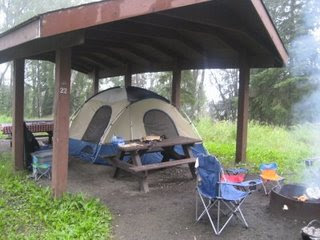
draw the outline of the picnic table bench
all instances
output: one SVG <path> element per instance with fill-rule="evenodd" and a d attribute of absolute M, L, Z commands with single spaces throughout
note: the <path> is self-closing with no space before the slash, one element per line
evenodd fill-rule
<path fill-rule="evenodd" d="M 49 143 L 50 144 L 52 144 L 53 129 L 54 125 L 52 120 L 35 120 L 33 121 L 27 121 L 25 122 L 28 129 L 33 133 L 46 133 L 46 135 L 42 134 L 38 135 L 35 135 L 36 139 L 38 137 L 48 137 Z M 0 128 L 3 134 L 8 136 L 8 139 L 12 139 L 13 126 L 9 123 L 10 124 L 2 124 L 1 123 Z"/>
<path fill-rule="evenodd" d="M 130 142 L 127 144 L 119 145 L 118 150 L 118 154 L 110 158 L 112 164 L 114 168 L 113 178 L 119 177 L 118 176 L 120 169 L 130 173 L 138 177 L 141 191 L 148 192 L 149 188 L 147 179 L 149 171 L 154 170 L 166 168 L 173 167 L 184 164 L 188 164 L 191 173 L 193 178 L 196 177 L 194 165 L 196 160 L 193 156 L 191 148 L 195 143 L 201 142 L 202 140 L 185 137 L 175 137 L 177 138 L 165 139 L 161 141 L 142 142 L 138 141 Z M 163 162 L 144 165 L 142 165 L 141 158 L 144 154 L 152 152 L 161 152 L 163 156 Z M 180 155 L 174 151 L 174 146 L 181 145 L 183 149 L 184 155 Z M 124 157 L 129 155 L 131 158 L 130 162 L 123 161 Z"/>

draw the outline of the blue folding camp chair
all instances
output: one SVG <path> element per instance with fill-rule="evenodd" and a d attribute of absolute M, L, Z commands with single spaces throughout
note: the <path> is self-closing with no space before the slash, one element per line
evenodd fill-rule
<path fill-rule="evenodd" d="M 196 205 L 196 221 L 198 222 L 203 216 L 207 215 L 211 224 L 215 234 L 219 235 L 224 229 L 234 216 L 235 216 L 242 221 L 247 229 L 248 225 L 241 210 L 241 206 L 245 200 L 250 194 L 252 192 L 256 185 L 261 184 L 260 179 L 247 181 L 240 183 L 236 183 L 220 181 L 220 175 L 222 172 L 222 168 L 218 160 L 214 156 L 208 155 L 203 155 L 198 157 L 196 165 L 197 173 L 197 185 L 196 192 L 197 190 Z M 198 201 L 199 197 L 204 209 L 198 216 Z M 217 214 L 216 219 L 216 224 L 214 224 L 210 211 L 216 210 Z M 221 212 L 226 218 L 225 222 L 221 225 L 220 224 Z M 207 204 L 205 200 L 208 200 Z"/>

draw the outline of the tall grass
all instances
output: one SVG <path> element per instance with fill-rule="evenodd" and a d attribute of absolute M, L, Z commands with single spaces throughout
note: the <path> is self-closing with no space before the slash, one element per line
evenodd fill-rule
<path fill-rule="evenodd" d="M 49 188 L 41 188 L 31 181 L 27 180 L 25 174 L 13 174 L 12 170 L 10 154 L 0 154 L 0 239 L 97 239 L 110 239 L 111 230 L 111 215 L 104 205 L 97 200 L 87 198 L 82 195 L 73 195 L 67 194 L 62 198 L 58 200 L 53 200 L 51 192 Z"/>
<path fill-rule="evenodd" d="M 304 125 L 296 126 L 290 129 L 285 128 L 259 124 L 255 122 L 250 122 L 248 128 L 247 159 L 246 165 L 254 171 L 258 171 L 258 167 L 262 163 L 276 162 L 279 166 L 279 172 L 282 174 L 296 176 L 304 166 L 304 159 L 315 156 L 320 155 L 320 150 L 318 146 L 320 136 L 316 132 L 320 133 L 320 126 L 312 125 L 308 124 Z M 234 165 L 236 142 L 236 123 L 226 121 L 218 122 L 212 122 L 212 120 L 204 118 L 200 120 L 196 125 L 198 130 L 204 141 L 206 147 L 210 153 L 215 155 L 221 160 L 224 165 L 229 166 Z"/>

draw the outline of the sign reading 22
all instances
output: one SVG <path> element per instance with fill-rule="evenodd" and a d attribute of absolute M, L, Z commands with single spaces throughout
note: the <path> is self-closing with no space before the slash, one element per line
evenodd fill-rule
<path fill-rule="evenodd" d="M 68 88 L 60 88 L 60 94 L 67 94 L 68 92 Z"/>

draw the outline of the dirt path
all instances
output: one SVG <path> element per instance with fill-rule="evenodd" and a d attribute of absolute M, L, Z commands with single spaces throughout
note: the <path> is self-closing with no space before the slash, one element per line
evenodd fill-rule
<path fill-rule="evenodd" d="M 138 192 L 138 184 L 135 178 L 129 175 L 122 173 L 119 179 L 116 180 L 111 178 L 111 168 L 105 166 L 89 164 L 76 159 L 71 159 L 69 166 L 69 183 L 68 188 L 70 192 L 82 192 L 88 195 L 100 198 L 110 209 L 114 217 L 113 226 L 114 240 L 189 240 L 222 239 L 238 240 L 245 239 L 259 239 L 263 240 L 280 239 L 286 239 L 290 240 L 301 239 L 299 231 L 306 223 L 296 221 L 282 218 L 276 218 L 271 215 L 268 210 L 269 198 L 265 196 L 260 192 L 256 192 L 249 197 L 242 207 L 244 213 L 249 224 L 249 229 L 246 229 L 235 220 L 227 227 L 220 237 L 215 237 L 208 221 L 202 221 L 196 224 L 194 220 L 195 214 L 195 182 L 191 178 L 188 167 L 180 167 L 157 172 L 150 175 L 150 192 L 146 194 Z M 43 181 L 44 184 L 49 184 L 49 181 Z"/>

